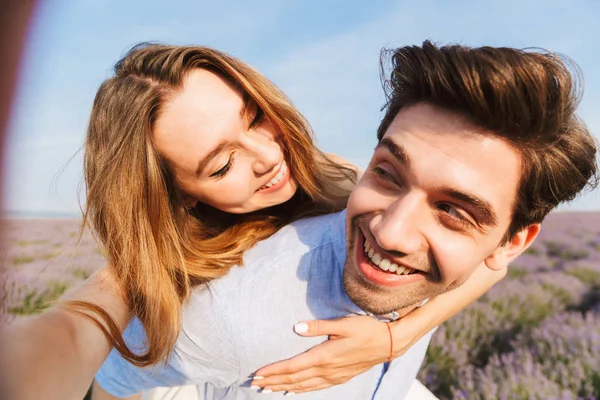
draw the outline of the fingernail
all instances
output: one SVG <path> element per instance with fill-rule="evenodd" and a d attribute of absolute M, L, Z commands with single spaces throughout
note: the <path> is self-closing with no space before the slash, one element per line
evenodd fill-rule
<path fill-rule="evenodd" d="M 308 324 L 304 323 L 296 323 L 294 326 L 294 331 L 299 334 L 305 333 L 308 332 L 309 326 L 308 328 Z"/>
<path fill-rule="evenodd" d="M 262 380 L 265 378 L 262 376 L 255 376 L 254 375 L 253 380 Z"/>
<path fill-rule="evenodd" d="M 258 386 L 253 385 L 249 388 L 251 389 L 254 390 L 258 390 L 261 388 Z"/>
<path fill-rule="evenodd" d="M 261 392 L 264 393 L 272 393 L 272 390 L 268 389 L 265 389 Z"/>
<path fill-rule="evenodd" d="M 295 392 L 287 392 L 286 391 L 285 396 L 295 395 Z"/>

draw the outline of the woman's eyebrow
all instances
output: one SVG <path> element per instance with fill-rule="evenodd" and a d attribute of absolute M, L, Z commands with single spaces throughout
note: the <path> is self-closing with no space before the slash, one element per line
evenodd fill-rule
<path fill-rule="evenodd" d="M 215 157 L 227 146 L 228 142 L 223 140 L 214 148 L 202 159 L 198 163 L 195 173 L 198 177 L 210 162 Z M 239 115 L 242 120 L 244 119 L 246 114 L 249 103 L 252 99 L 244 100 L 240 106 Z"/>
<path fill-rule="evenodd" d="M 202 159 L 198 163 L 195 173 L 198 177 L 210 162 L 215 157 L 227 146 L 228 142 L 223 140 L 214 148 Z M 251 99 L 243 101 L 240 107 L 239 114 L 241 119 L 245 118 L 245 117 L 249 104 L 254 101 Z"/>

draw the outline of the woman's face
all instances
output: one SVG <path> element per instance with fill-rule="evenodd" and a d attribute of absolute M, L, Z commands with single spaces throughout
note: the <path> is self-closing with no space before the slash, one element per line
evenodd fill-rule
<path fill-rule="evenodd" d="M 291 176 L 280 146 L 275 139 L 277 135 L 272 125 L 262 117 L 262 111 L 251 103 L 246 108 L 242 95 L 216 74 L 202 69 L 196 69 L 187 74 L 182 90 L 167 102 L 155 124 L 153 137 L 157 150 L 170 162 L 179 186 L 184 194 L 187 206 L 192 207 L 199 201 L 226 212 L 242 214 L 287 202 L 294 194 L 298 186 Z"/>

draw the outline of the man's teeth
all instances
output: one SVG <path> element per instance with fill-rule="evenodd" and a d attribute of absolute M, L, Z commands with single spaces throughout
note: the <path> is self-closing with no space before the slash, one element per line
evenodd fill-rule
<path fill-rule="evenodd" d="M 416 270 L 407 267 L 401 266 L 386 259 L 376 252 L 374 250 L 370 244 L 365 240 L 364 245 L 365 255 L 368 257 L 372 264 L 377 266 L 384 271 L 394 272 L 398 275 L 407 275 L 416 272 Z"/>
<path fill-rule="evenodd" d="M 287 171 L 287 165 L 285 161 L 283 161 L 280 170 L 274 178 L 262 187 L 260 188 L 263 189 L 269 188 L 272 186 L 278 183 L 285 175 Z"/>

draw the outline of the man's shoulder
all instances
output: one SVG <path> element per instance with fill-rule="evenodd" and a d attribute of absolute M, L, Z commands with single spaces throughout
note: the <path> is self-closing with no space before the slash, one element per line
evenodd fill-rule
<path fill-rule="evenodd" d="M 271 243 L 277 246 L 283 241 L 290 240 L 298 241 L 310 248 L 318 247 L 337 239 L 340 239 L 337 233 L 343 228 L 345 219 L 345 211 L 329 214 L 300 219 L 284 227 L 272 236 L 257 244 L 256 248 L 259 249 L 263 246 Z"/>
<path fill-rule="evenodd" d="M 296 271 L 300 265 L 309 264 L 313 253 L 326 253 L 333 258 L 333 248 L 329 250 L 329 245 L 345 240 L 344 231 L 345 212 L 336 213 L 302 219 L 285 226 L 272 236 L 258 243 L 252 248 L 244 253 L 243 260 L 243 265 L 232 267 L 226 276 L 212 281 L 195 289 L 192 298 L 198 301 L 202 298 L 206 301 L 214 302 L 217 298 L 237 292 L 239 296 L 243 288 L 249 286 L 256 287 L 287 283 L 297 280 Z"/>
<path fill-rule="evenodd" d="M 261 270 L 265 268 L 265 263 L 274 265 L 280 262 L 290 263 L 296 261 L 307 253 L 335 242 L 345 240 L 344 236 L 339 233 L 344 230 L 345 212 L 336 213 L 301 219 L 284 227 L 272 236 L 258 243 L 244 254 L 243 260 L 245 269 L 250 270 L 256 268 Z"/>

